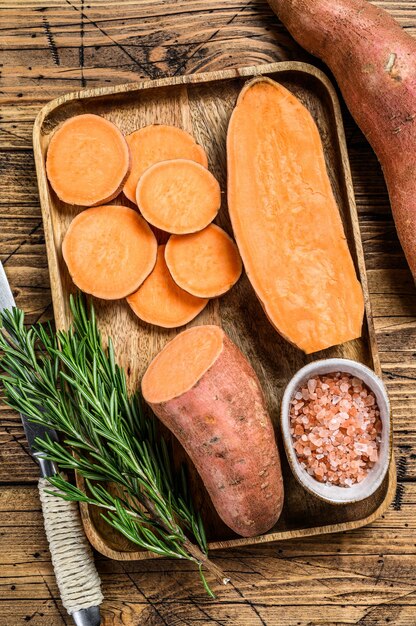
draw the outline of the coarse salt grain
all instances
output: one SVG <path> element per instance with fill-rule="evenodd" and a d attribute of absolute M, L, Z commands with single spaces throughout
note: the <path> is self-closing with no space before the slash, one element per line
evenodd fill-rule
<path fill-rule="evenodd" d="M 346 487 L 350 487 L 362 481 L 378 460 L 382 427 L 379 409 L 373 392 L 359 379 L 348 374 L 338 372 L 311 378 L 302 388 L 298 389 L 290 406 L 291 433 L 294 447 L 302 468 L 318 481 Z"/>

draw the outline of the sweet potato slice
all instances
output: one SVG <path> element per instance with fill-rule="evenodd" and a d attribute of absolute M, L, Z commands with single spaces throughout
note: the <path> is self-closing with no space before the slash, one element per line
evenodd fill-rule
<path fill-rule="evenodd" d="M 97 115 L 91 114 L 84 114 L 67 119 L 54 134 L 48 147 L 46 163 L 47 176 L 52 187 L 59 198 L 69 204 L 92 207 L 107 202 L 116 197 L 122 189 L 130 168 L 130 154 L 126 140 L 118 128 L 111 122 Z"/>
<path fill-rule="evenodd" d="M 72 279 L 79 289 L 100 298 L 110 300 L 124 298 L 137 290 L 155 266 L 157 254 L 157 241 L 149 226 L 137 212 L 132 209 L 122 206 L 110 205 L 96 207 L 85 210 L 76 216 L 69 227 L 62 244 L 62 253 Z"/>
<path fill-rule="evenodd" d="M 155 227 L 173 234 L 187 234 L 201 230 L 207 226 L 216 216 L 221 204 L 221 195 L 219 183 L 211 173 L 201 165 L 186 159 L 177 159 L 157 163 L 146 170 L 139 180 L 136 195 L 137 203 L 144 218 Z"/>
<path fill-rule="evenodd" d="M 308 111 L 295 96 L 282 86 L 267 78 L 257 78 L 243 88 L 231 117 L 227 140 L 228 178 L 228 206 L 236 239 L 248 277 L 270 321 L 284 337 L 308 354 L 361 336 L 364 307 L 362 290 L 357 277 L 326 168 L 322 144 L 317 127 Z"/>
<path fill-rule="evenodd" d="M 172 235 L 166 246 L 165 257 L 168 268 L 175 282 L 183 289 L 195 296 L 212 298 L 222 295 L 232 287 L 240 277 L 242 269 L 241 258 L 236 245 L 224 230 L 214 224 L 210 224 L 204 230 L 188 235 Z"/>
<path fill-rule="evenodd" d="M 283 486 L 279 458 L 272 425 L 256 374 L 244 356 L 219 327 L 209 325 L 194 327 L 181 333 L 170 342 L 151 363 L 142 380 L 143 396 L 163 423 L 172 431 L 189 455 L 201 477 L 218 513 L 225 523 L 237 533 L 247 537 L 266 532 L 275 524 L 281 512 L 283 501 Z"/>
<path fill-rule="evenodd" d="M 138 317 L 145 322 L 166 328 L 175 328 L 186 324 L 196 317 L 208 303 L 209 299 L 196 297 L 186 292 L 177 285 L 172 278 L 165 262 L 165 245 L 160 245 L 158 251 L 156 265 L 151 273 L 135 293 L 127 297 L 127 302 Z"/>
<path fill-rule="evenodd" d="M 204 168 L 208 166 L 207 157 L 205 151 L 194 139 L 189 133 L 177 127 L 157 124 L 141 128 L 125 137 L 130 148 L 131 156 L 131 170 L 123 189 L 124 193 L 130 201 L 136 203 L 136 188 L 140 177 L 147 168 L 158 162 L 172 159 L 185 158 L 200 163 Z"/>

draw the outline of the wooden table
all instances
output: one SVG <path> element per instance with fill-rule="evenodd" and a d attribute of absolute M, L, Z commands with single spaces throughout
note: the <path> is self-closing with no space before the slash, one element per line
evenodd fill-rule
<path fill-rule="evenodd" d="M 122 564 L 96 556 L 105 596 L 102 612 L 106 626 L 216 624 L 223 626 L 311 626 L 315 625 L 408 626 L 416 625 L 416 423 L 416 291 L 397 239 L 379 164 L 365 140 L 345 110 L 345 121 L 381 360 L 394 411 L 395 448 L 399 481 L 395 501 L 386 515 L 369 527 L 348 533 L 218 553 L 213 557 L 231 575 L 232 585 L 218 590 L 218 600 L 207 599 L 190 565 L 164 560 Z M 306 60 L 319 64 L 295 44 L 262 0 L 235 0 L 230 3 L 213 0 L 124 0 L 1 0 L 0 26 L 2 57 L 0 137 L 0 255 L 12 284 L 18 305 L 27 312 L 29 321 L 50 319 L 52 314 L 47 265 L 31 146 L 32 125 L 37 112 L 46 101 L 73 89 L 131 81 L 289 59 Z M 60 602 L 44 532 L 36 485 L 37 469 L 29 456 L 18 416 L 1 406 L 0 521 L 0 626 L 13 626 L 26 623 L 45 626 L 71 623 Z M 416 1 L 392 0 L 374 3 L 387 9 L 408 31 L 416 35 Z"/>

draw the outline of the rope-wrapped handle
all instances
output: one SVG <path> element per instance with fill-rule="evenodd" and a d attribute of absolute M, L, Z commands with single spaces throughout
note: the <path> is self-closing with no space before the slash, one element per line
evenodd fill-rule
<path fill-rule="evenodd" d="M 78 509 L 78 505 L 74 502 L 70 502 L 46 492 L 45 490 L 58 492 L 56 488 L 52 486 L 46 478 L 41 478 L 38 483 L 46 533 L 49 544 L 54 569 L 63 604 L 68 613 L 73 615 L 76 623 L 94 626 L 100 623 L 96 618 L 89 618 L 86 609 L 99 606 L 104 598 L 101 592 L 101 583 L 94 563 L 92 551 L 84 533 Z"/>

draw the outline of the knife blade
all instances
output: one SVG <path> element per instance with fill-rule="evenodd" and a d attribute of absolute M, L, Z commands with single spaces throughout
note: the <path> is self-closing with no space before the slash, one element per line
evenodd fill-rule
<path fill-rule="evenodd" d="M 26 416 L 20 413 L 20 417 L 22 421 L 27 441 L 28 441 L 30 453 L 35 460 L 39 463 L 41 476 L 45 477 L 54 475 L 57 471 L 56 465 L 53 463 L 44 459 L 42 453 L 37 450 L 35 441 L 37 437 L 43 440 L 47 434 L 53 440 L 58 441 L 58 436 L 52 428 L 46 428 L 40 424 L 36 424 L 28 420 Z M 0 312 L 6 309 L 13 309 L 16 305 L 10 285 L 2 264 L 0 260 Z"/>
<path fill-rule="evenodd" d="M 58 439 L 56 431 L 35 423 L 29 421 L 26 416 L 20 414 L 21 419 L 31 455 L 38 463 L 40 467 L 40 472 L 42 477 L 47 477 L 52 476 L 57 473 L 57 468 L 54 463 L 46 460 L 41 452 L 37 450 L 35 441 L 37 437 L 41 439 L 48 435 L 53 440 L 57 441 Z M 11 309 L 16 306 L 13 294 L 2 263 L 0 262 L 0 312 L 6 309 Z"/>
<path fill-rule="evenodd" d="M 77 505 L 73 502 L 68 502 L 52 494 L 45 491 L 45 487 L 49 490 L 53 488 L 46 480 L 58 472 L 56 464 L 44 458 L 44 454 L 36 448 L 36 438 L 44 439 L 47 435 L 53 440 L 58 440 L 57 431 L 29 421 L 25 415 L 20 414 L 31 455 L 39 463 L 41 477 L 39 483 L 39 488 L 45 527 L 59 589 L 65 607 L 77 626 L 97 626 L 101 623 L 99 605 L 103 599 L 100 587 L 100 580 L 96 571 L 91 550 L 84 534 Z M 12 291 L 2 263 L 0 261 L 0 312 L 6 309 L 11 309 L 16 306 Z"/>

